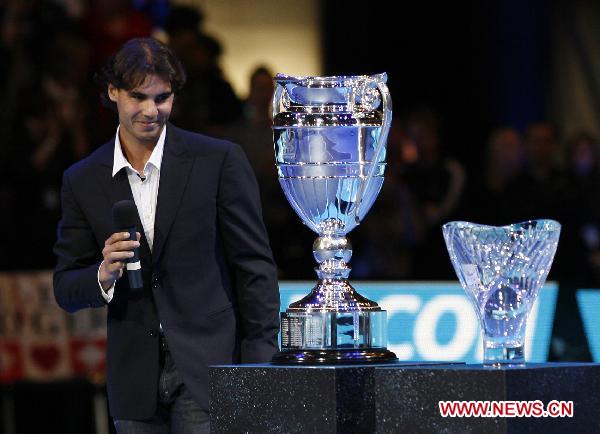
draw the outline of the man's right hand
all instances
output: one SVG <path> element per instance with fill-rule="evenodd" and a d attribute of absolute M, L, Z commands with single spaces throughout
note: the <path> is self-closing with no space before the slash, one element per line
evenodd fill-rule
<path fill-rule="evenodd" d="M 140 233 L 136 231 L 137 241 L 133 241 L 129 240 L 130 235 L 126 232 L 116 232 L 105 241 L 105 245 L 102 251 L 104 259 L 98 273 L 99 282 L 103 290 L 106 291 L 123 275 L 123 270 L 126 264 L 126 260 L 134 256 L 133 250 L 141 245 L 139 242 L 141 237 Z"/>

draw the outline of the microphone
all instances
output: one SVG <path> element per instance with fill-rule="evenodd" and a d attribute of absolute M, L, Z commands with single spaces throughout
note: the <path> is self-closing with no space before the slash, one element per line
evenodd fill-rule
<path fill-rule="evenodd" d="M 130 235 L 129 240 L 137 240 L 136 234 L 137 208 L 134 202 L 130 200 L 124 200 L 115 203 L 113 206 L 113 217 L 114 225 L 117 231 L 128 232 Z M 143 287 L 143 283 L 141 267 L 139 256 L 138 247 L 133 250 L 134 256 L 127 259 L 126 266 L 130 289 L 134 290 L 141 290 Z"/>

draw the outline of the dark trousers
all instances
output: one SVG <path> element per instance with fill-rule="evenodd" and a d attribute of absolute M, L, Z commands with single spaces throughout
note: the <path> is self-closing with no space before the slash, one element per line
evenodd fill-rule
<path fill-rule="evenodd" d="M 192 397 L 184 384 L 175 366 L 165 338 L 161 336 L 161 371 L 158 388 L 159 400 L 157 411 L 153 417 L 147 420 L 114 420 L 116 430 L 120 434 L 210 434 L 209 413 L 201 408 Z"/>

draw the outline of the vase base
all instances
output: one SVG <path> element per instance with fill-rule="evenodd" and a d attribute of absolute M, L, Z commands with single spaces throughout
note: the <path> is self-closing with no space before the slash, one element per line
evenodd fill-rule
<path fill-rule="evenodd" d="M 486 365 L 498 366 L 509 365 L 521 365 L 525 363 L 524 352 L 524 345 L 513 347 L 496 347 L 496 348 L 484 346 L 483 364 Z"/>

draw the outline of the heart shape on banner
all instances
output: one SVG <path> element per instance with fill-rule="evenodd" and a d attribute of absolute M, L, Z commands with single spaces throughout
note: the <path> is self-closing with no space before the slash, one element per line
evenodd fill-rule
<path fill-rule="evenodd" d="M 60 350 L 54 345 L 36 345 L 31 348 L 30 353 L 33 361 L 40 367 L 47 372 L 51 372 L 57 365 L 59 361 L 60 355 Z"/>

